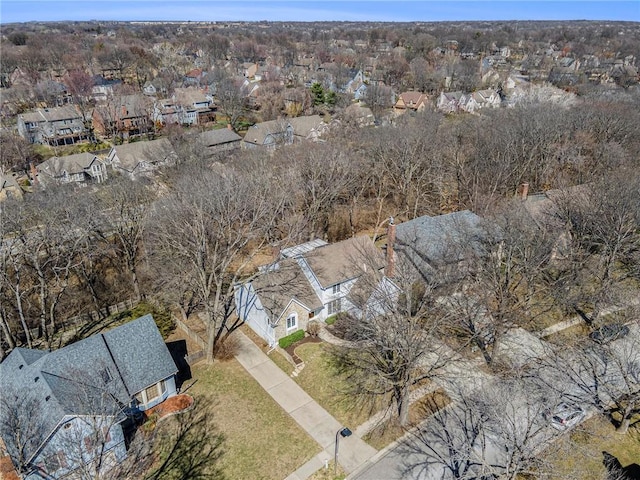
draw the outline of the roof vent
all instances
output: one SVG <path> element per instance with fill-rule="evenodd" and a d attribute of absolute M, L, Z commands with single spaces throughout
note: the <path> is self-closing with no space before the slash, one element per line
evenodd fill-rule
<path fill-rule="evenodd" d="M 18 366 L 18 369 L 22 369 L 24 366 L 25 365 L 21 364 Z"/>
<path fill-rule="evenodd" d="M 34 382 L 39 382 L 37 381 L 41 378 L 39 377 L 35 377 Z"/>
<path fill-rule="evenodd" d="M 49 401 L 51 397 L 52 396 L 48 395 L 45 397 L 45 401 Z"/>

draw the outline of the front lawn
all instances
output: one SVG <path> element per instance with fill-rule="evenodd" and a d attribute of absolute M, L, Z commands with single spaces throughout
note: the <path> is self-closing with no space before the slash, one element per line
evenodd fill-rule
<path fill-rule="evenodd" d="M 196 400 L 196 409 L 199 398 L 210 400 L 214 423 L 225 437 L 223 445 L 224 453 L 221 460 L 221 467 L 227 479 L 231 480 L 254 479 L 282 479 L 320 452 L 320 446 L 301 429 L 243 368 L 237 361 L 217 362 L 212 365 L 200 364 L 192 367 L 193 380 L 197 381 L 188 391 Z"/>
<path fill-rule="evenodd" d="M 296 348 L 296 354 L 305 362 L 305 367 L 294 380 L 315 400 L 341 423 L 353 429 L 366 421 L 369 417 L 369 413 L 355 408 L 352 402 L 341 394 L 345 387 L 344 380 L 336 375 L 334 370 L 329 361 L 329 354 L 325 343 L 305 343 Z"/>

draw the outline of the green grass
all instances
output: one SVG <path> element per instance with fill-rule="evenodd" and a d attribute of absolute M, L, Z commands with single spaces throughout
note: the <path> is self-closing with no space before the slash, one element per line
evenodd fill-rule
<path fill-rule="evenodd" d="M 628 433 L 624 434 L 616 433 L 614 426 L 601 415 L 597 415 L 582 424 L 569 435 L 564 435 L 543 454 L 550 461 L 553 472 L 552 479 L 578 478 L 585 480 L 600 480 L 605 477 L 605 469 L 602 462 L 603 458 L 602 452 L 605 451 L 617 457 L 623 466 L 635 463 L 640 463 L 640 424 L 630 428 Z"/>
<path fill-rule="evenodd" d="M 366 412 L 354 408 L 353 403 L 340 393 L 345 389 L 344 379 L 338 377 L 329 362 L 329 356 L 326 345 L 321 343 L 307 343 L 299 346 L 296 350 L 296 354 L 305 362 L 305 366 L 298 376 L 293 379 L 316 401 L 340 422 L 344 425 L 354 428 L 366 421 L 369 416 Z"/>
<path fill-rule="evenodd" d="M 221 466 L 228 480 L 259 479 L 269 479 L 280 480 L 294 471 L 319 452 L 320 448 L 312 438 L 307 435 L 236 361 L 217 362 L 212 365 L 197 365 L 192 368 L 193 379 L 198 381 L 187 391 L 196 399 L 205 397 L 211 401 L 214 422 L 225 437 L 223 447 L 225 452 L 221 461 Z"/>

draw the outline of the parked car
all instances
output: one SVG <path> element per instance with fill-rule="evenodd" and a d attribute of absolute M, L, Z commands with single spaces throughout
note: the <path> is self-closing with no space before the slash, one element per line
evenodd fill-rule
<path fill-rule="evenodd" d="M 550 423 L 552 427 L 560 431 L 566 430 L 580 423 L 587 413 L 579 406 L 565 402 L 561 402 L 552 410 L 546 412 L 545 416 Z"/>
<path fill-rule="evenodd" d="M 607 343 L 609 342 L 625 336 L 629 333 L 629 327 L 623 324 L 612 324 L 604 325 L 595 330 L 590 334 L 590 338 L 594 341 L 601 344 Z"/>

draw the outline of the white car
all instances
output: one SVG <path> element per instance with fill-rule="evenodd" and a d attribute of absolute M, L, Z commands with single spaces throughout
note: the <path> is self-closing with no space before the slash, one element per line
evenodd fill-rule
<path fill-rule="evenodd" d="M 560 431 L 566 430 L 580 423 L 587 413 L 579 406 L 565 402 L 561 402 L 552 410 L 547 411 L 545 416 L 551 424 L 551 426 Z"/>

